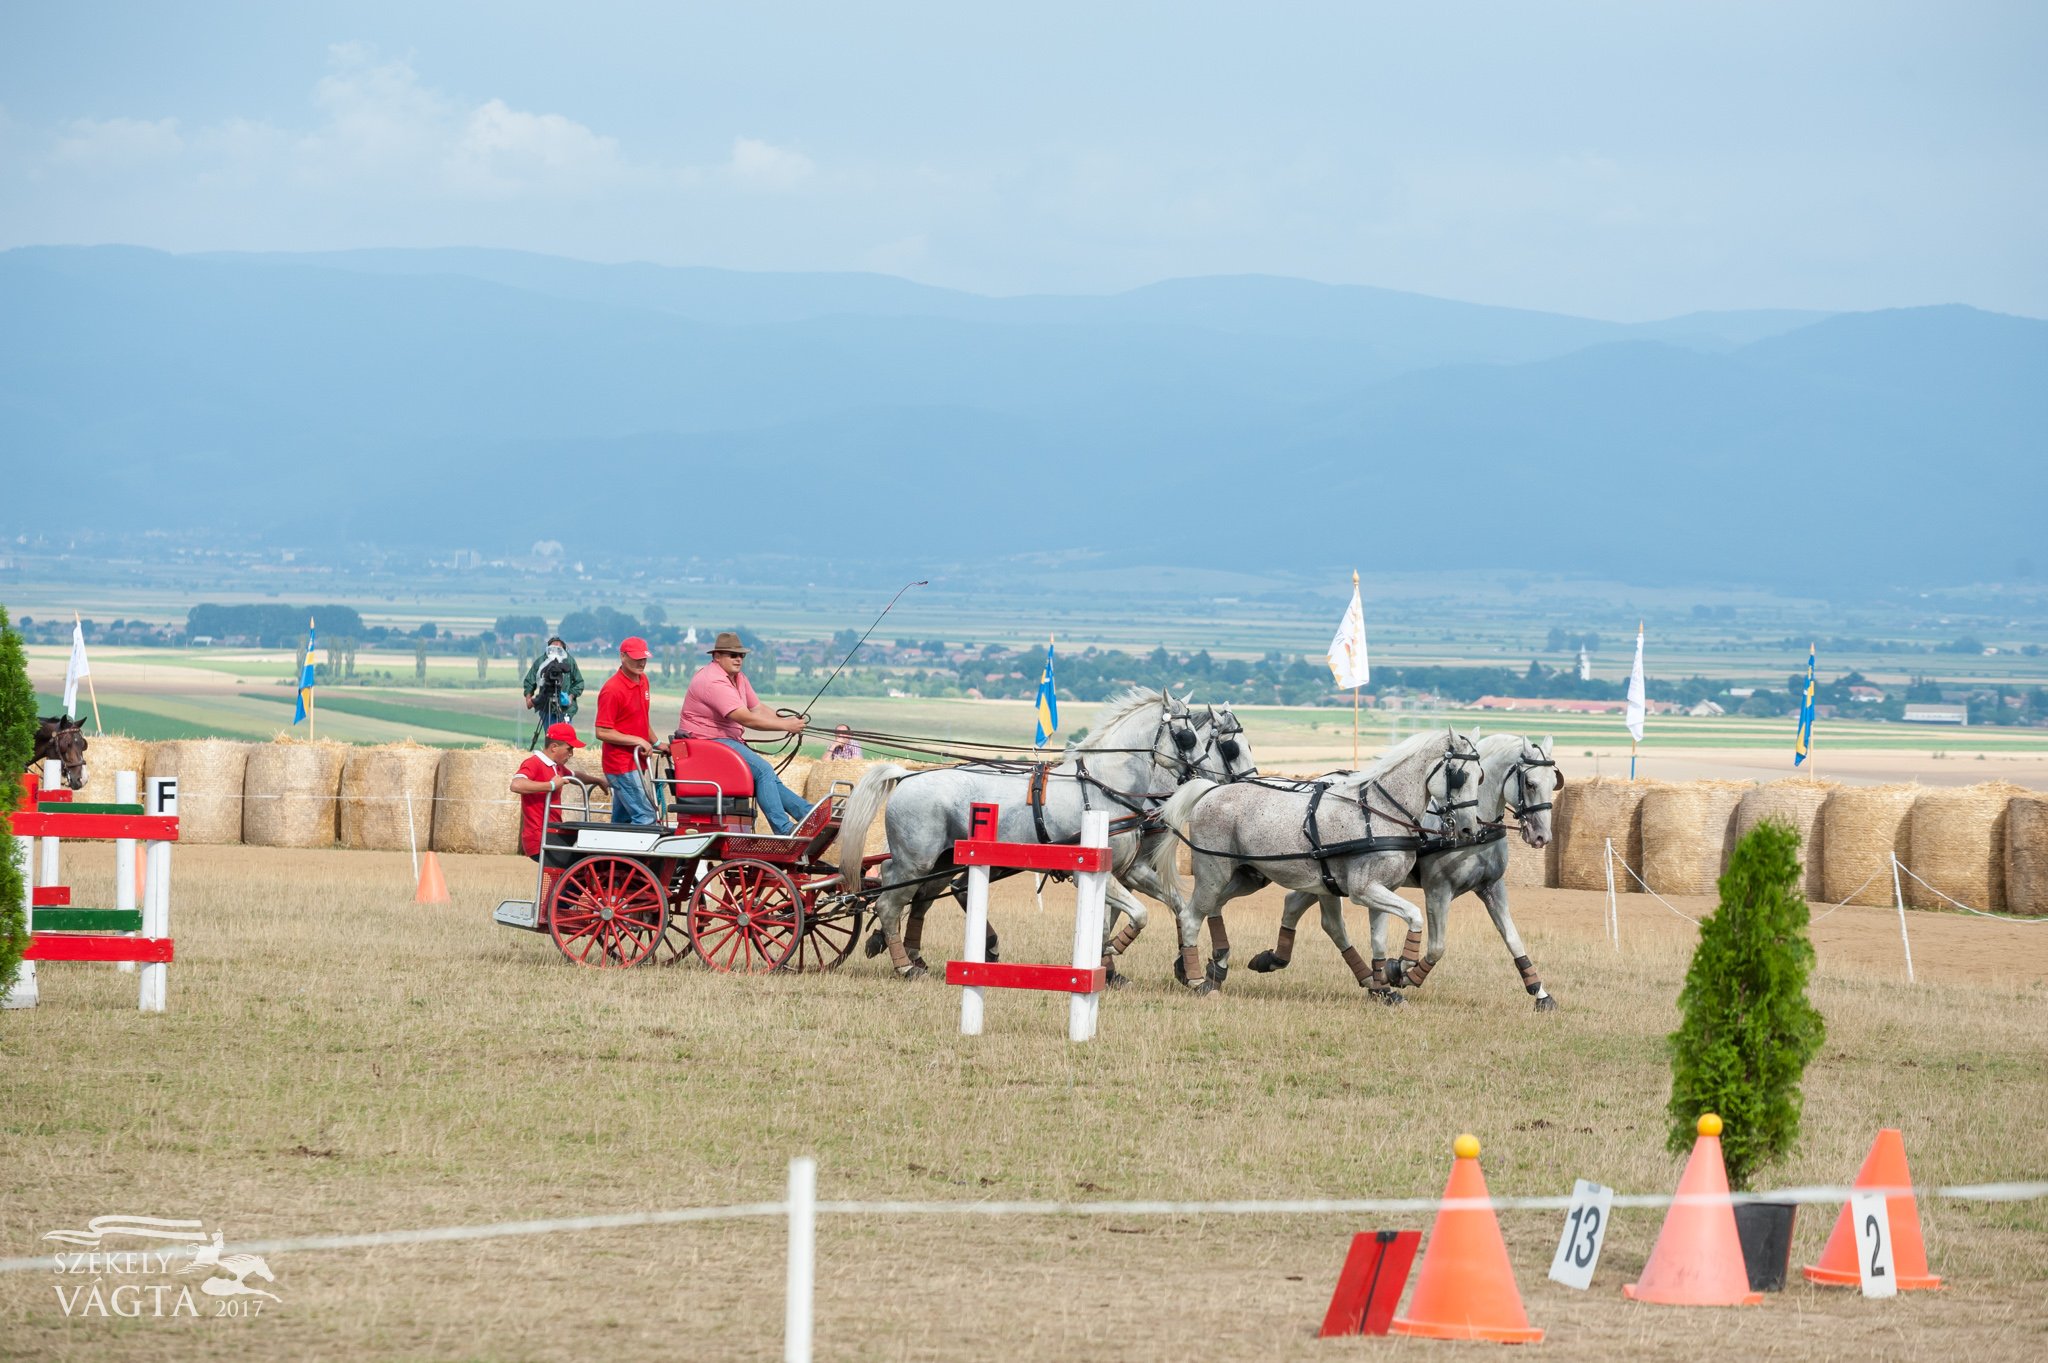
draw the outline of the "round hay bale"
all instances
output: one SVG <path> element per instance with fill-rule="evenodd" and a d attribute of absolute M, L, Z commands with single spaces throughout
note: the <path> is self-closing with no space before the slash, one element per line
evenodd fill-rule
<path fill-rule="evenodd" d="M 1914 784 L 1843 786 L 1828 797 L 1822 809 L 1821 833 L 1824 901 L 1884 906 L 1894 903 L 1889 859 L 1895 852 L 1903 855 L 1908 845 L 1910 811 L 1921 788 Z"/>
<path fill-rule="evenodd" d="M 1646 793 L 1660 783 L 1597 777 L 1572 781 L 1558 794 L 1553 816 L 1558 845 L 1557 883 L 1562 889 L 1605 890 L 1606 886 L 1605 843 L 1611 839 L 1617 857 L 1639 870 L 1642 864 L 1640 805 Z M 1633 892 L 1637 887 L 1634 878 L 1617 865 L 1613 880 L 1617 893 Z"/>
<path fill-rule="evenodd" d="M 2001 781 L 1962 787 L 1923 790 L 1913 804 L 1908 842 L 1910 853 L 1899 857 L 1915 875 L 1901 877 L 1908 906 L 1931 909 L 1952 907 L 1944 895 L 1970 908 L 1999 913 L 2007 907 L 2004 867 L 2008 806 L 2014 796 L 2028 794 L 2022 787 Z"/>
<path fill-rule="evenodd" d="M 1509 850 L 1509 861 L 1506 876 L 1506 884 L 1511 887 L 1544 887 L 1549 881 L 1549 868 L 1554 842 L 1543 848 L 1531 848 L 1517 833 L 1510 829 L 1506 839 Z"/>
<path fill-rule="evenodd" d="M 351 849 L 404 850 L 416 845 L 431 848 L 434 798 L 441 750 L 411 743 L 355 748 L 348 753 L 340 781 L 340 834 L 342 845 Z"/>
<path fill-rule="evenodd" d="M 515 854 L 519 852 L 521 808 L 519 798 L 509 790 L 509 780 L 528 755 L 524 750 L 495 745 L 472 749 L 453 749 L 442 753 L 434 776 L 431 846 L 437 852 Z"/>
<path fill-rule="evenodd" d="M 243 792 L 251 744 L 221 739 L 171 740 L 153 745 L 146 777 L 169 776 L 178 778 L 179 835 L 182 843 L 229 845 L 241 843 L 244 807 Z"/>
<path fill-rule="evenodd" d="M 1655 786 L 1642 798 L 1640 814 L 1643 851 L 1642 876 L 1650 888 L 1662 894 L 1705 895 L 1716 894 L 1718 879 L 1724 869 L 1735 810 L 1753 783 L 1725 781 L 1698 781 Z"/>
<path fill-rule="evenodd" d="M 2007 912 L 2027 916 L 2048 916 L 2048 798 L 2035 793 L 2013 796 L 2008 806 L 2004 868 Z"/>
<path fill-rule="evenodd" d="M 1809 900 L 1821 899 L 1824 893 L 1822 811 L 1828 797 L 1840 788 L 1838 784 L 1809 777 L 1795 777 L 1755 786 L 1741 799 L 1735 814 L 1734 837 L 1737 841 L 1765 819 L 1774 818 L 1792 827 L 1801 840 L 1802 891 Z"/>
<path fill-rule="evenodd" d="M 845 759 L 825 760 L 821 759 L 808 766 L 805 783 L 800 792 L 806 799 L 815 802 L 830 793 L 834 783 L 843 783 L 848 788 L 858 783 L 862 774 L 875 763 L 865 759 Z"/>
<path fill-rule="evenodd" d="M 280 740 L 252 746 L 244 777 L 243 842 L 248 845 L 305 848 L 330 847 L 337 840 L 339 780 L 350 750 L 348 745 L 329 741 L 308 742 Z"/>
<path fill-rule="evenodd" d="M 86 754 L 86 782 L 73 796 L 74 801 L 94 803 L 112 803 L 117 801 L 116 774 L 127 770 L 136 774 L 138 784 L 137 799 L 143 798 L 141 783 L 145 775 L 152 744 L 114 733 L 89 735 Z"/>

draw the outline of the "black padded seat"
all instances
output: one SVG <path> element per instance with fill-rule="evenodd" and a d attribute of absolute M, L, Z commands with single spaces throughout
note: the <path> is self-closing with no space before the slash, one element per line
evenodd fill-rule
<path fill-rule="evenodd" d="M 668 807 L 683 817 L 690 818 L 712 818 L 721 816 L 752 819 L 756 812 L 755 802 L 751 798 L 727 799 L 721 801 L 713 796 L 672 799 Z"/>

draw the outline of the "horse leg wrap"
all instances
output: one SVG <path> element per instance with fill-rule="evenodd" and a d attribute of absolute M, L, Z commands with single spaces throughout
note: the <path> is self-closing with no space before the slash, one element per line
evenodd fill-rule
<path fill-rule="evenodd" d="M 1524 955 L 1514 958 L 1514 962 L 1519 972 L 1525 991 L 1532 996 L 1538 994 L 1543 987 L 1539 974 L 1528 956 Z"/>
<path fill-rule="evenodd" d="M 899 974 L 906 973 L 914 967 L 915 962 L 901 941 L 887 942 L 887 949 L 892 965 Z"/>
<path fill-rule="evenodd" d="M 1295 940 L 1295 929 L 1283 927 L 1278 931 L 1274 952 L 1277 961 L 1284 964 L 1291 961 L 1291 955 Z"/>
<path fill-rule="evenodd" d="M 1369 966 L 1361 954 L 1355 946 L 1346 946 L 1342 952 L 1342 958 L 1351 969 L 1357 982 L 1362 986 L 1369 986 L 1381 973 L 1376 964 Z"/>
<path fill-rule="evenodd" d="M 1138 929 L 1127 919 L 1110 939 L 1110 951 L 1116 954 L 1123 954 L 1133 944 L 1138 935 Z"/>
<path fill-rule="evenodd" d="M 902 935 L 902 942 L 905 949 L 914 956 L 921 952 L 921 941 L 925 920 L 924 914 L 920 912 L 911 915 L 904 927 Z"/>
<path fill-rule="evenodd" d="M 1200 953 L 1199 945 L 1188 945 L 1181 948 L 1180 963 L 1184 982 L 1190 987 L 1198 987 L 1205 979 Z"/>
<path fill-rule="evenodd" d="M 1223 956 L 1228 954 L 1230 946 L 1227 930 L 1224 920 L 1220 914 L 1209 918 L 1209 925 L 1213 954 Z"/>
<path fill-rule="evenodd" d="M 1401 959 L 1408 964 L 1408 972 L 1412 978 L 1413 966 L 1421 959 L 1424 942 L 1424 936 L 1421 930 L 1410 928 L 1407 933 Z"/>
<path fill-rule="evenodd" d="M 1431 963 L 1424 961 L 1410 961 L 1405 965 L 1403 974 L 1405 983 L 1411 987 L 1422 985 L 1433 968 Z"/>

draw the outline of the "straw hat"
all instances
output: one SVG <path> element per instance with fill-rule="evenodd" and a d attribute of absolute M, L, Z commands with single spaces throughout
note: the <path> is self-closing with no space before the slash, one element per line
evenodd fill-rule
<path fill-rule="evenodd" d="M 721 631 L 709 648 L 705 650 L 708 655 L 723 652 L 734 652 L 746 655 L 749 651 L 736 633 L 731 631 Z"/>

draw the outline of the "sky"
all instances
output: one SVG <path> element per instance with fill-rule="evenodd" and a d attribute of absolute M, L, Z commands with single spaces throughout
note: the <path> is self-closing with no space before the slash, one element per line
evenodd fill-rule
<path fill-rule="evenodd" d="M 753 270 L 870 270 L 983 293 L 1111 292 L 1170 277 L 1263 272 L 1630 321 L 1714 308 L 1864 309 L 1949 302 L 2048 317 L 2048 4 L 1846 3 L 1224 4 L 553 3 L 40 3 L 0 0 L 0 245 L 121 242 L 181 251 L 464 245 Z"/>

